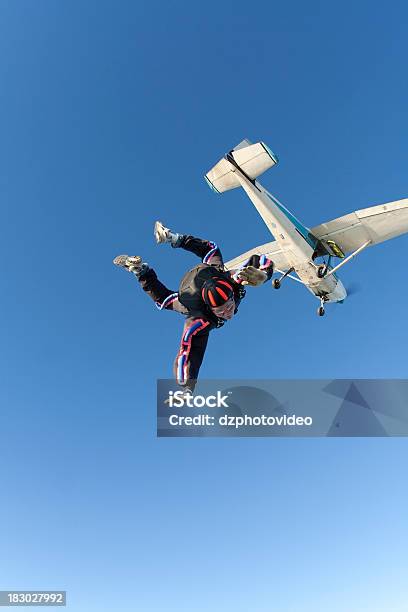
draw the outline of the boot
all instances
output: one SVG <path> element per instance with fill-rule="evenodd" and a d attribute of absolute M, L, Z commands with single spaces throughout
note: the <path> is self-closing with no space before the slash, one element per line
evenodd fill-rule
<path fill-rule="evenodd" d="M 134 273 L 138 278 L 147 271 L 149 267 L 147 263 L 142 261 L 142 257 L 138 256 L 118 255 L 113 261 L 114 264 L 118 266 L 123 268 L 129 272 Z"/>
<path fill-rule="evenodd" d="M 160 221 L 156 221 L 154 228 L 154 236 L 156 240 L 157 244 L 170 243 L 172 247 L 176 248 L 180 246 L 183 235 L 173 232 L 168 228 L 163 225 Z"/>

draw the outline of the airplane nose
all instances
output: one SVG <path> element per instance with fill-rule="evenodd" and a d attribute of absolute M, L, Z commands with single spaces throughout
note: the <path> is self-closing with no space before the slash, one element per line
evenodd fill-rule
<path fill-rule="evenodd" d="M 336 288 L 337 300 L 338 302 L 342 302 L 347 296 L 347 292 L 344 286 L 341 281 L 338 281 L 337 287 Z"/>

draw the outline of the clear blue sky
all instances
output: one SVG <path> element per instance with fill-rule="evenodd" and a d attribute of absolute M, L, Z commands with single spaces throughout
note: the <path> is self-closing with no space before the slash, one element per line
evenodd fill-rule
<path fill-rule="evenodd" d="M 0 50 L 1 338 L 1 422 L 0 589 L 65 588 L 74 612 L 202 612 L 210 610 L 226 612 L 401 612 L 407 610 L 406 439 L 155 439 L 155 380 L 170 375 L 182 323 L 173 313 L 159 313 L 142 294 L 133 278 L 112 266 L 112 257 L 123 252 L 142 254 L 172 288 L 194 260 L 187 254 L 156 247 L 151 234 L 156 217 L 178 230 L 219 241 L 227 258 L 271 238 L 244 193 L 212 194 L 201 177 L 225 151 L 245 137 L 264 140 L 280 157 L 280 164 L 265 176 L 263 183 L 310 227 L 359 208 L 408 196 L 406 3 L 337 2 L 99 2 L 3 1 L 0 5 Z M 237 318 L 212 336 L 202 373 L 203 377 L 393 377 L 406 378 L 407 236 L 366 251 L 341 274 L 346 286 L 360 285 L 360 292 L 321 319 L 315 315 L 317 303 L 308 292 L 289 282 L 278 293 L 266 286 L 249 294 Z"/>

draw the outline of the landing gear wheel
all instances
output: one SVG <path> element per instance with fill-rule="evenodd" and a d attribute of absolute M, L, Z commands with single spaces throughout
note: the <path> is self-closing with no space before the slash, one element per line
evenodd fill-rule
<path fill-rule="evenodd" d="M 325 312 L 325 310 L 323 306 L 320 306 L 317 310 L 317 314 L 320 316 L 324 316 Z"/>
<path fill-rule="evenodd" d="M 275 289 L 279 289 L 281 287 L 281 283 L 279 279 L 274 279 L 272 284 Z"/>
<path fill-rule="evenodd" d="M 317 276 L 320 278 L 324 278 L 327 272 L 327 268 L 326 265 L 319 265 L 317 269 Z"/>

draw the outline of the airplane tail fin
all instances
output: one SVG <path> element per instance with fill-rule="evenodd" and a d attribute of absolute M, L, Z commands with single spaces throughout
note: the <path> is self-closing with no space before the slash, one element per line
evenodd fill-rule
<path fill-rule="evenodd" d="M 264 143 L 260 142 L 252 145 L 249 140 L 242 140 L 230 153 L 236 163 L 250 179 L 255 179 L 268 169 L 272 167 L 278 163 L 278 158 Z M 217 193 L 221 193 L 240 186 L 241 184 L 236 177 L 233 165 L 224 157 L 205 175 L 205 179 L 210 187 Z"/>

